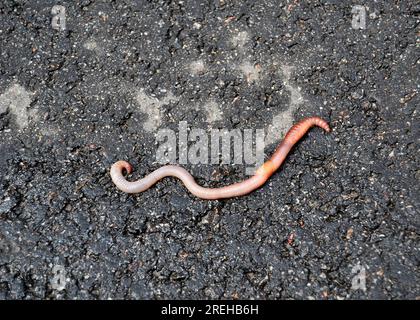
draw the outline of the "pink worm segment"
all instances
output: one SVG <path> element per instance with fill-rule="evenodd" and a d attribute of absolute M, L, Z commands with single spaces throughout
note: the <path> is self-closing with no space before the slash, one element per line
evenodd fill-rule
<path fill-rule="evenodd" d="M 127 161 L 118 161 L 112 165 L 110 172 L 113 183 L 122 191 L 128 193 L 137 193 L 142 192 L 148 189 L 158 181 L 167 176 L 173 176 L 179 178 L 190 192 L 199 198 L 212 200 L 217 199 L 236 197 L 248 194 L 263 185 L 269 178 L 282 164 L 291 149 L 305 134 L 312 126 L 318 126 L 330 133 L 330 129 L 328 123 L 319 117 L 310 117 L 304 119 L 293 126 L 287 133 L 284 139 L 278 146 L 271 158 L 267 161 L 256 171 L 255 175 L 241 182 L 218 188 L 207 188 L 199 186 L 195 181 L 192 175 L 183 168 L 175 165 L 166 165 L 152 172 L 143 178 L 133 182 L 127 181 L 123 175 L 124 168 L 128 174 L 132 172 L 132 167 Z"/>

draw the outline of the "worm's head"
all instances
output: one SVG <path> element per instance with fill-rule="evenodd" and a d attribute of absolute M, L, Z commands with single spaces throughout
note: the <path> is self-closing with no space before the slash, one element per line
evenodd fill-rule
<path fill-rule="evenodd" d="M 324 120 L 318 117 L 311 117 L 313 118 L 309 118 L 314 122 L 312 123 L 318 126 L 325 130 L 327 132 L 331 132 L 331 129 L 328 123 Z"/>

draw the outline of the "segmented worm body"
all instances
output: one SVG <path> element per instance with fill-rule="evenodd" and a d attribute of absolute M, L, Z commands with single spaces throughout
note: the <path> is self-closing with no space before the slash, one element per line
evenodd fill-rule
<path fill-rule="evenodd" d="M 218 199 L 235 197 L 245 195 L 253 191 L 263 185 L 269 178 L 281 165 L 292 148 L 305 134 L 312 126 L 318 126 L 330 133 L 330 129 L 328 123 L 319 117 L 311 117 L 302 120 L 293 126 L 287 133 L 284 139 L 278 146 L 271 158 L 267 161 L 256 171 L 255 175 L 241 182 L 218 188 L 208 188 L 198 185 L 191 174 L 182 167 L 173 165 L 166 165 L 152 172 L 143 178 L 133 182 L 127 181 L 123 175 L 124 168 L 128 174 L 132 172 L 132 167 L 127 161 L 118 161 L 112 165 L 110 173 L 113 183 L 122 191 L 128 193 L 137 193 L 142 192 L 148 189 L 158 181 L 167 176 L 173 176 L 179 178 L 190 192 L 196 196 L 203 199 Z"/>

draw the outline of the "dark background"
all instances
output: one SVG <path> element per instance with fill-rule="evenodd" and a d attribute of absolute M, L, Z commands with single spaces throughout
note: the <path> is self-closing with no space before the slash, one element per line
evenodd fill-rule
<path fill-rule="evenodd" d="M 419 298 L 418 137 L 419 7 L 415 1 L 251 1 L 36 1 L 5 1 L 0 1 L 0 298 L 5 299 L 109 299 L 161 299 L 165 298 L 226 299 L 352 299 L 356 298 L 411 299 Z M 302 117 L 318 115 L 329 121 L 333 131 L 329 135 L 315 128 L 298 144 L 282 167 L 264 187 L 245 197 L 220 201 L 207 201 L 194 198 L 175 178 L 167 178 L 140 195 L 126 195 L 116 189 L 109 177 L 109 166 L 120 158 L 131 162 L 136 170 L 130 179 L 136 179 L 157 168 L 155 133 L 158 128 L 176 129 L 182 119 L 197 128 L 264 128 L 271 132 L 265 154 L 270 155 L 287 128 Z M 243 166 L 185 165 L 201 185 L 216 187 L 244 179 Z M 58 31 L 51 28 L 51 7 L 62 3 L 66 9 L 66 30 Z M 367 6 L 366 30 L 352 29 L 352 5 Z M 366 290 L 352 290 L 353 266 L 366 268 Z"/>

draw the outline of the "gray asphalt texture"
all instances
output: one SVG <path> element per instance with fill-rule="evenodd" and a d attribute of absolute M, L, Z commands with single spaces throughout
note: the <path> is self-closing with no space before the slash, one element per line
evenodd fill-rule
<path fill-rule="evenodd" d="M 366 9 L 366 29 L 352 29 L 352 1 L 208 1 L 45 1 L 0 1 L 0 299 L 8 299 L 324 299 L 420 299 L 419 262 L 419 90 L 419 5 L 414 1 L 361 1 Z M 302 118 L 316 115 L 326 118 L 333 130 L 329 135 L 314 127 L 295 148 L 279 171 L 263 187 L 248 196 L 220 201 L 204 201 L 190 195 L 179 180 L 169 177 L 142 194 L 127 195 L 115 189 L 108 172 L 113 162 L 123 159 L 133 164 L 135 170 L 129 179 L 136 179 L 161 166 L 155 160 L 156 147 L 155 135 L 157 128 L 176 128 L 182 120 L 197 128 L 270 128 L 278 135 L 264 150 L 269 157 L 288 126 Z M 243 165 L 185 165 L 201 185 L 215 187 L 244 179 Z M 66 9 L 66 30 L 60 31 L 51 28 L 51 7 L 63 3 Z"/>

